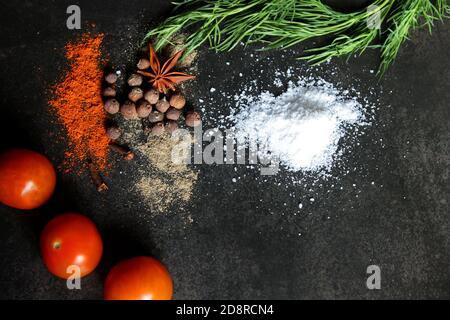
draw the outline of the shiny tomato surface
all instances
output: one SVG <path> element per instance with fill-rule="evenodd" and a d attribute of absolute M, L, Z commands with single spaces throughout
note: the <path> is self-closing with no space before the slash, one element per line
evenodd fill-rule
<path fill-rule="evenodd" d="M 41 234 L 40 245 L 41 253 L 44 263 L 50 272 L 59 277 L 66 279 L 72 275 L 68 268 L 72 266 L 79 266 L 80 277 L 86 276 L 96 268 L 102 256 L 103 246 L 101 237 L 94 223 L 88 218 L 80 214 L 74 213 L 67 213 L 58 216 L 49 222 L 45 227 Z"/>
<path fill-rule="evenodd" d="M 47 202 L 51 196 L 55 188 L 56 182 L 56 173 L 54 168 L 50 161 L 44 156 L 36 152 L 23 149 L 12 149 L 0 154 L 0 202 L 14 208 L 27 210 L 36 208 Z"/>
<path fill-rule="evenodd" d="M 104 298 L 107 300 L 171 300 L 173 291 L 173 285 L 171 277 L 166 267 L 154 258 L 141 256 L 122 261 L 111 270 L 106 279 L 104 289 Z"/>

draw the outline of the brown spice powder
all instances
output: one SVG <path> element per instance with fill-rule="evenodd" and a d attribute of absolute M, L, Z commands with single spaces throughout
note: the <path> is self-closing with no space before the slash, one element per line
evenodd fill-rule
<path fill-rule="evenodd" d="M 193 189 L 198 177 L 198 173 L 183 163 L 178 165 L 172 161 L 172 149 L 179 143 L 171 139 L 169 135 L 165 135 L 161 137 L 150 137 L 149 142 L 136 148 L 137 152 L 147 160 L 154 170 L 148 170 L 140 172 L 141 177 L 135 187 L 136 191 L 144 197 L 149 208 L 156 213 L 162 213 L 168 210 L 175 203 L 182 205 L 187 203 L 192 197 Z"/>
<path fill-rule="evenodd" d="M 108 146 L 109 140 L 106 135 L 105 128 L 106 115 L 103 109 L 103 102 L 101 96 L 101 91 L 103 72 L 100 67 L 101 51 L 101 45 L 104 38 L 103 34 L 93 35 L 85 33 L 80 40 L 66 45 L 66 57 L 70 63 L 70 68 L 62 80 L 53 87 L 54 98 L 49 103 L 66 130 L 69 141 L 69 145 L 65 153 L 65 159 L 63 166 L 66 172 L 78 171 L 90 161 L 102 172 L 107 167 Z"/>

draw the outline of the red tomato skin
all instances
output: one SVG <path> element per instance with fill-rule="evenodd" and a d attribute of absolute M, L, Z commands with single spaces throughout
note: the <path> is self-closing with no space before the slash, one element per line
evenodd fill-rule
<path fill-rule="evenodd" d="M 34 151 L 22 149 L 12 149 L 5 152 L 0 155 L 0 201 L 6 205 L 14 208 L 26 210 L 34 209 L 42 205 L 47 202 L 53 193 L 56 183 L 56 173 L 54 168 L 50 161 L 44 156 Z"/>
<path fill-rule="evenodd" d="M 154 258 L 142 256 L 122 261 L 115 266 L 109 273 L 106 279 L 104 289 L 104 300 L 171 300 L 173 292 L 173 283 L 170 274 L 164 265 Z"/>
<path fill-rule="evenodd" d="M 72 275 L 67 273 L 67 268 L 72 265 L 78 265 L 80 268 L 80 276 L 83 277 L 94 271 L 101 259 L 103 249 L 103 245 L 101 237 L 94 223 L 88 218 L 80 214 L 74 213 L 68 213 L 57 216 L 46 225 L 41 234 L 40 243 L 41 253 L 44 263 L 49 271 L 53 274 L 61 278 L 66 279 Z"/>

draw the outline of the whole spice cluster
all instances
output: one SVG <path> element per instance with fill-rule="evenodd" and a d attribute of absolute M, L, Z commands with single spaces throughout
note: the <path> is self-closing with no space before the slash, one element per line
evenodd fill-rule
<path fill-rule="evenodd" d="M 136 72 L 130 75 L 127 80 L 128 89 L 126 100 L 122 103 L 119 102 L 117 96 L 116 83 L 118 79 L 118 73 L 108 73 L 105 77 L 105 82 L 107 85 L 103 90 L 104 104 L 104 108 L 107 113 L 111 115 L 119 114 L 126 120 L 141 120 L 143 125 L 144 131 L 154 136 L 159 136 L 165 133 L 171 133 L 178 129 L 180 120 L 184 118 L 185 125 L 192 128 L 201 124 L 201 118 L 199 112 L 191 110 L 186 111 L 186 97 L 175 87 L 178 83 L 195 78 L 193 76 L 172 70 L 176 65 L 183 52 L 178 52 L 161 66 L 161 65 L 152 47 L 149 47 L 149 59 L 145 58 L 141 58 L 137 63 L 137 68 Z M 112 125 L 107 128 L 107 135 L 113 141 L 117 140 L 121 135 L 121 131 L 116 125 Z M 114 146 L 117 152 L 118 146 Z"/>
<path fill-rule="evenodd" d="M 117 144 L 123 133 L 114 115 L 120 115 L 126 120 L 142 120 L 143 130 L 153 136 L 159 136 L 165 133 L 173 133 L 182 119 L 189 128 L 201 124 L 201 118 L 198 112 L 186 109 L 186 98 L 175 86 L 180 83 L 195 77 L 175 70 L 182 51 L 177 52 L 162 65 L 160 63 L 153 48 L 149 46 L 149 57 L 140 59 L 136 65 L 137 70 L 127 78 L 127 98 L 121 104 L 118 97 L 118 82 L 121 72 L 110 72 L 105 75 L 101 67 L 104 61 L 101 56 L 102 34 L 96 35 L 85 33 L 80 40 L 66 44 L 66 57 L 70 63 L 70 67 L 63 78 L 52 89 L 52 98 L 49 103 L 61 123 L 65 128 L 68 138 L 68 147 L 65 152 L 64 170 L 69 171 L 81 172 L 83 168 L 89 169 L 91 176 L 99 192 L 109 189 L 102 177 L 106 170 L 109 151 L 117 152 L 126 160 L 132 160 L 135 154 L 128 146 Z"/>

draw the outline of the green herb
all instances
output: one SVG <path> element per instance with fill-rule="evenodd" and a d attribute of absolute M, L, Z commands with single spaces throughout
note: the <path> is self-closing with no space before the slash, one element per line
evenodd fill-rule
<path fill-rule="evenodd" d="M 287 48 L 308 40 L 324 37 L 331 39 L 327 44 L 305 50 L 306 55 L 301 58 L 316 64 L 327 61 L 331 58 L 362 52 L 366 49 L 380 47 L 382 58 L 379 71 L 383 73 L 395 59 L 401 45 L 408 37 L 412 29 L 425 25 L 431 32 L 434 22 L 449 17 L 450 8 L 446 0 L 375 0 L 371 6 L 357 12 L 345 13 L 337 11 L 319 0 L 185 0 L 180 2 L 175 2 L 177 14 L 169 18 L 155 29 L 148 32 L 145 39 L 156 38 L 155 49 L 159 50 L 169 43 L 176 34 L 189 30 L 193 31 L 186 41 L 187 55 L 206 42 L 215 51 L 230 51 L 242 42 L 247 44 L 261 42 L 265 44 L 264 49 Z M 381 28 L 374 27 L 379 21 Z"/>

